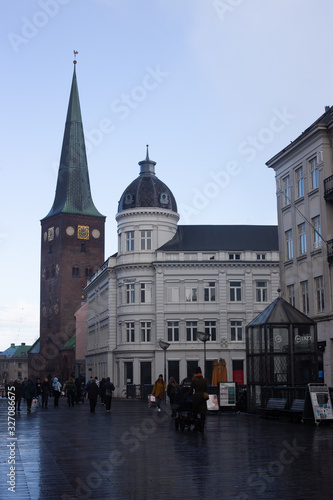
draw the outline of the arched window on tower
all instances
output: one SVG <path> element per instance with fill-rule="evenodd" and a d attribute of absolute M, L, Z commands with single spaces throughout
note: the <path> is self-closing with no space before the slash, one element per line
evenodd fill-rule
<path fill-rule="evenodd" d="M 79 267 L 77 266 L 73 266 L 72 271 L 72 277 L 79 277 Z"/>
<path fill-rule="evenodd" d="M 91 277 L 93 273 L 93 269 L 90 267 L 86 267 L 85 272 L 85 276 L 86 278 L 90 278 Z"/>
<path fill-rule="evenodd" d="M 53 264 L 51 272 L 51 277 L 54 278 L 55 276 L 55 267 Z"/>

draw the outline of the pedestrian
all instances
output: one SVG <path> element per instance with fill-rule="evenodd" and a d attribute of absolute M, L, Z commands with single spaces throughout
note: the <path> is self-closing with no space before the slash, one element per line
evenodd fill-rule
<path fill-rule="evenodd" d="M 76 387 L 74 379 L 71 376 L 65 384 L 64 389 L 66 392 L 67 398 L 67 402 L 69 407 L 73 407 L 74 405 L 76 391 Z"/>
<path fill-rule="evenodd" d="M 114 384 L 110 381 L 110 377 L 107 377 L 105 382 L 103 385 L 104 395 L 104 399 L 106 407 L 106 412 L 111 412 L 112 394 L 112 393 L 115 389 Z"/>
<path fill-rule="evenodd" d="M 15 411 L 19 412 L 21 411 L 20 408 L 21 400 L 23 393 L 23 389 L 22 382 L 20 378 L 16 378 L 14 382 L 15 392 Z"/>
<path fill-rule="evenodd" d="M 41 379 L 38 377 L 35 382 L 35 384 L 37 392 L 37 398 L 38 406 L 41 406 L 42 402 L 42 394 L 41 383 Z"/>
<path fill-rule="evenodd" d="M 54 377 L 52 385 L 54 400 L 54 407 L 57 408 L 59 404 L 59 400 L 61 393 L 61 388 L 62 386 L 57 377 Z"/>
<path fill-rule="evenodd" d="M 97 399 L 99 394 L 99 388 L 97 384 L 95 379 L 91 379 L 93 380 L 87 385 L 87 389 L 88 397 L 90 404 L 90 411 L 91 413 L 95 412 L 95 408 L 97 403 Z"/>
<path fill-rule="evenodd" d="M 48 400 L 50 393 L 50 386 L 48 378 L 46 377 L 42 383 L 41 385 L 42 395 L 42 408 L 43 408 L 47 409 L 48 405 Z"/>
<path fill-rule="evenodd" d="M 79 377 L 78 376 L 75 380 L 76 394 L 75 398 L 76 404 L 80 404 L 79 403 L 81 399 L 81 381 Z"/>
<path fill-rule="evenodd" d="M 163 375 L 161 373 L 158 378 L 155 382 L 152 393 L 155 397 L 155 402 L 157 407 L 157 411 L 160 412 L 161 410 L 160 406 L 161 402 L 164 398 L 164 394 L 167 388 L 165 383 L 163 379 Z"/>
<path fill-rule="evenodd" d="M 167 388 L 167 394 L 170 400 L 170 404 L 172 409 L 172 417 L 175 416 L 176 412 L 173 406 L 176 393 L 178 391 L 179 387 L 174 377 L 170 377 L 169 382 Z"/>
<path fill-rule="evenodd" d="M 37 397 L 37 391 L 32 379 L 28 379 L 28 381 L 26 385 L 24 387 L 24 396 L 27 402 L 27 411 L 30 412 L 31 412 L 32 399 Z"/>
<path fill-rule="evenodd" d="M 28 381 L 27 377 L 24 377 L 24 379 L 22 383 L 23 399 L 25 401 L 24 391 L 25 385 L 26 387 Z"/>
<path fill-rule="evenodd" d="M 190 395 L 194 392 L 193 401 L 193 409 L 195 426 L 195 430 L 200 430 L 200 432 L 204 432 L 205 418 L 207 410 L 207 406 L 205 396 L 204 398 L 204 393 L 207 393 L 207 383 L 206 379 L 202 375 L 201 367 L 197 367 L 196 372 L 192 380 L 190 388 Z"/>

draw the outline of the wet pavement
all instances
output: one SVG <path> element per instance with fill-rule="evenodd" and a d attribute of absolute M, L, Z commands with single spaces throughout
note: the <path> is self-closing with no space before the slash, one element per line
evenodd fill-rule
<path fill-rule="evenodd" d="M 48 409 L 35 408 L 28 414 L 24 403 L 15 419 L 15 430 L 8 428 L 8 407 L 6 399 L 0 399 L 1 442 L 0 465 L 1 476 L 0 499 L 91 499 L 137 500 L 229 499 L 244 500 L 251 499 L 312 500 L 333 498 L 333 425 L 293 423 L 262 419 L 255 415 L 227 413 L 208 415 L 204 434 L 188 430 L 176 430 L 168 405 L 159 413 L 142 401 L 113 399 L 111 414 L 106 413 L 105 408 L 99 403 L 94 414 L 90 413 L 88 402 L 68 408 L 63 397 L 56 409 L 51 398 Z"/>

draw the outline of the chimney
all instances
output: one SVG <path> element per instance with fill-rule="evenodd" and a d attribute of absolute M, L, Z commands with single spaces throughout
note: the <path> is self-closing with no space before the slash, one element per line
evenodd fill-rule
<path fill-rule="evenodd" d="M 23 342 L 20 344 L 23 346 L 27 345 Z"/>
<path fill-rule="evenodd" d="M 330 106 L 325 106 L 325 112 L 328 112 L 330 108 Z"/>
<path fill-rule="evenodd" d="M 15 347 L 15 343 L 11 343 L 11 347 Z"/>

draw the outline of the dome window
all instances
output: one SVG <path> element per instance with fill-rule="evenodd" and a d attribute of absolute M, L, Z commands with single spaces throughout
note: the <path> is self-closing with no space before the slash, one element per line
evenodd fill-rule
<path fill-rule="evenodd" d="M 133 194 L 129 193 L 128 192 L 125 196 L 124 204 L 125 203 L 127 205 L 131 204 L 132 202 L 133 204 L 134 198 Z"/>
<path fill-rule="evenodd" d="M 168 204 L 169 202 L 169 195 L 166 193 L 161 193 L 160 198 L 160 203 L 163 204 Z"/>

